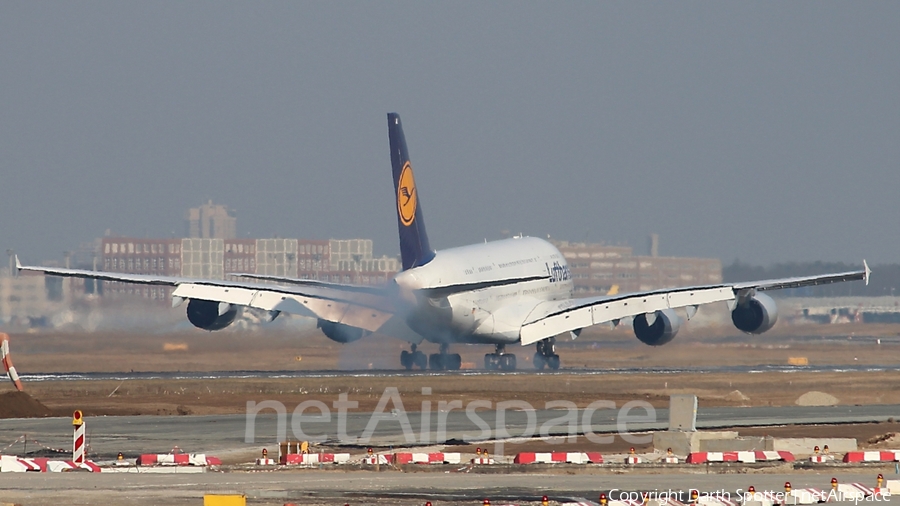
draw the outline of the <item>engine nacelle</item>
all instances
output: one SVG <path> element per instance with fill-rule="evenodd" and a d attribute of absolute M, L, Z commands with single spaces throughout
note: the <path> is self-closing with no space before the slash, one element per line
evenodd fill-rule
<path fill-rule="evenodd" d="M 647 318 L 645 314 L 641 314 L 634 317 L 633 322 L 633 327 L 636 337 L 643 343 L 652 346 L 659 346 L 670 342 L 676 335 L 682 322 L 680 317 L 670 309 L 655 312 L 656 317 L 652 324 L 648 324 Z"/>
<path fill-rule="evenodd" d="M 759 293 L 743 302 L 738 304 L 732 312 L 732 320 L 735 327 L 744 332 L 752 334 L 760 334 L 772 328 L 777 320 L 777 305 L 773 299 L 767 295 Z"/>
<path fill-rule="evenodd" d="M 354 327 L 344 324 L 332 322 L 325 320 L 319 319 L 317 325 L 328 338 L 334 341 L 344 344 L 356 341 L 360 339 L 366 335 L 366 331 L 360 328 Z"/>
<path fill-rule="evenodd" d="M 204 330 L 213 331 L 223 329 L 232 323 L 236 318 L 239 310 L 238 306 L 229 305 L 224 313 L 220 313 L 220 302 L 197 299 L 191 299 L 188 303 L 186 312 L 188 320 L 196 327 Z"/>

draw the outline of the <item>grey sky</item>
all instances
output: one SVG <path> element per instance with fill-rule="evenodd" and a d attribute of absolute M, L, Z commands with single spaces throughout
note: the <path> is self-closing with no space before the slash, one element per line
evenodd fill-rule
<path fill-rule="evenodd" d="M 236 208 L 242 237 L 373 238 L 379 253 L 398 252 L 385 114 L 396 110 L 402 116 L 432 245 L 439 249 L 498 237 L 501 230 L 565 239 L 630 243 L 641 253 L 649 232 L 660 233 L 662 254 L 719 257 L 761 263 L 795 260 L 900 261 L 900 2 L 715 2 L 705 3 L 483 2 L 237 3 L 215 2 L 1 2 L 0 7 L 0 248 L 16 248 L 28 262 L 61 257 L 61 252 L 110 230 L 119 235 L 162 237 L 182 235 L 184 210 L 210 199 Z"/>

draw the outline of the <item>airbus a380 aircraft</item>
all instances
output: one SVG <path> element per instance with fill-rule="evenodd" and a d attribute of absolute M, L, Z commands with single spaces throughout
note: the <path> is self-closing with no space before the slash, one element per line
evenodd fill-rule
<path fill-rule="evenodd" d="M 402 269 L 386 287 L 358 286 L 262 275 L 239 274 L 243 277 L 279 283 L 208 280 L 25 266 L 16 261 L 19 269 L 53 275 L 175 287 L 172 307 L 187 301 L 187 317 L 194 326 L 207 330 L 221 330 L 232 323 L 243 306 L 267 311 L 271 320 L 283 312 L 317 318 L 320 329 L 332 340 L 346 344 L 376 332 L 410 341 L 412 350 L 402 352 L 400 359 L 404 368 L 460 369 L 460 355 L 448 353 L 451 343 L 494 344 L 495 352 L 485 355 L 486 369 L 515 370 L 516 356 L 506 351 L 506 345 L 536 345 L 533 364 L 537 369 L 561 367 L 554 345 L 556 336 L 569 333 L 574 340 L 584 328 L 605 323 L 615 325 L 624 318 L 633 318 L 634 335 L 642 342 L 655 347 L 672 341 L 682 322 L 678 309 L 690 320 L 702 303 L 728 302 L 735 327 L 750 334 L 764 333 L 776 323 L 777 305 L 764 291 L 857 280 L 868 280 L 870 272 L 864 261 L 864 270 L 826 275 L 691 287 L 573 299 L 573 282 L 564 256 L 551 244 L 538 238 L 521 237 L 436 251 L 429 246 L 420 199 L 398 113 L 389 113 L 388 125 L 401 253 Z M 427 357 L 416 347 L 424 340 L 439 345 L 439 352 Z"/>

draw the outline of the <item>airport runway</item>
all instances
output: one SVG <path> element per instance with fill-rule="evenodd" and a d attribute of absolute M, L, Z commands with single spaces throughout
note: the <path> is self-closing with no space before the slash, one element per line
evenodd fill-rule
<path fill-rule="evenodd" d="M 889 471 L 873 469 L 858 473 L 754 474 L 631 474 L 625 475 L 588 473 L 470 474 L 463 472 L 360 472 L 305 470 L 268 473 L 212 473 L 185 475 L 135 475 L 72 473 L 38 473 L 0 475 L 0 500 L 32 504 L 61 504 L 76 505 L 99 504 L 170 506 L 184 504 L 199 504 L 204 493 L 245 493 L 251 505 L 279 505 L 289 502 L 311 506 L 352 504 L 421 506 L 427 499 L 437 506 L 444 504 L 462 504 L 481 505 L 484 498 L 490 498 L 494 504 L 539 504 L 541 495 L 546 494 L 556 503 L 583 498 L 596 501 L 601 491 L 614 497 L 636 491 L 687 491 L 693 488 L 705 493 L 720 492 L 733 495 L 752 485 L 758 490 L 782 491 L 785 481 L 791 481 L 795 489 L 810 487 L 827 489 L 832 475 L 842 482 L 873 482 L 875 473 Z"/>
<path fill-rule="evenodd" d="M 356 370 L 278 371 L 223 371 L 201 372 L 133 372 L 99 373 L 43 373 L 19 374 L 24 383 L 47 381 L 117 380 L 182 379 L 246 379 L 315 378 L 348 377 L 430 377 L 459 376 L 574 375 L 643 374 L 721 373 L 756 374 L 782 372 L 889 372 L 898 370 L 896 366 L 886 365 L 820 365 L 800 366 L 778 365 L 759 365 L 755 366 L 727 366 L 707 368 L 649 368 L 639 367 L 594 369 L 568 368 L 557 371 L 538 371 L 529 368 L 511 372 L 474 369 L 455 371 Z"/>
<path fill-rule="evenodd" d="M 344 431 L 351 439 L 339 439 L 341 424 L 335 411 L 330 421 L 307 422 L 291 416 L 292 406 L 288 406 L 280 431 L 278 417 L 271 411 L 260 412 L 250 424 L 246 415 L 177 416 L 121 416 L 87 418 L 90 451 L 97 459 L 112 458 L 120 451 L 131 457 L 143 453 L 167 453 L 176 445 L 186 451 L 226 455 L 231 452 L 259 451 L 263 446 L 273 447 L 284 435 L 299 437 L 292 428 L 297 425 L 305 436 L 325 438 L 330 445 L 391 447 L 433 444 L 438 425 L 438 413 L 430 413 L 430 430 L 422 431 L 422 413 L 407 412 L 411 433 L 403 430 L 404 417 L 390 413 L 348 412 Z M 900 405 L 870 405 L 866 406 L 801 407 L 731 407 L 703 408 L 698 411 L 697 428 L 843 423 L 883 421 L 891 417 L 900 418 Z M 71 419 L 67 418 L 0 419 L 0 451 L 22 434 L 51 448 L 71 448 Z M 477 411 L 477 417 L 460 410 L 446 412 L 446 440 L 484 441 L 498 437 L 498 412 L 493 410 Z M 503 413 L 506 431 L 510 439 L 527 435 L 529 416 L 533 416 L 538 430 L 548 421 L 566 413 L 559 410 L 536 410 L 532 412 L 510 411 Z M 590 429 L 596 433 L 612 433 L 618 430 L 620 409 L 597 410 L 590 418 Z M 625 431 L 633 432 L 666 429 L 668 425 L 668 409 L 657 409 L 650 420 L 624 424 Z M 368 425 L 372 428 L 370 438 L 357 441 L 352 439 L 365 434 Z M 648 415 L 643 409 L 634 409 L 630 416 Z M 549 435 L 561 434 L 564 427 L 555 427 Z M 579 410 L 579 428 L 585 412 Z M 491 429 L 489 435 L 482 432 L 487 426 Z M 404 435 L 412 435 L 413 441 L 408 440 Z"/>

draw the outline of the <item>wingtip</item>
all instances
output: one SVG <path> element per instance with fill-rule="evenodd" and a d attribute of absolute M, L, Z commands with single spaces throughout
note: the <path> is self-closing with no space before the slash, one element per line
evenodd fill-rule
<path fill-rule="evenodd" d="M 19 259 L 17 253 L 14 257 L 16 269 L 18 270 L 22 270 L 23 267 Z"/>
<path fill-rule="evenodd" d="M 865 259 L 863 261 L 865 276 L 864 280 L 866 285 L 868 286 L 870 277 L 871 271 Z"/>

